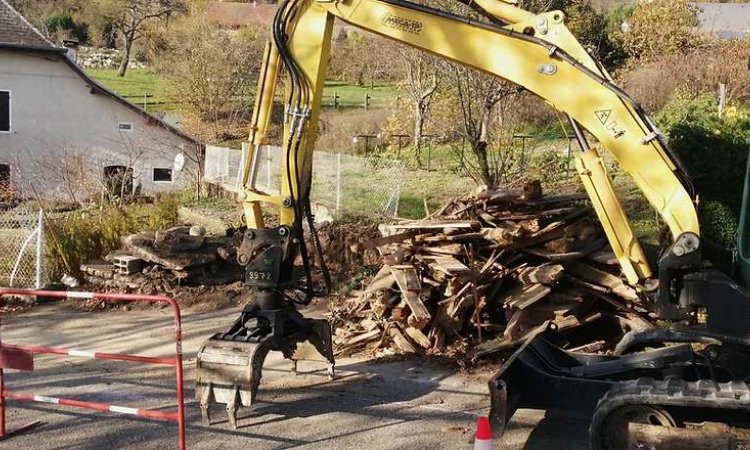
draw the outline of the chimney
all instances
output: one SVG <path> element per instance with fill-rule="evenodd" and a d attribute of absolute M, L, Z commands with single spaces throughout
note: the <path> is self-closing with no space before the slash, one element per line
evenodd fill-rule
<path fill-rule="evenodd" d="M 63 39 L 63 45 L 67 50 L 66 55 L 68 59 L 72 62 L 77 65 L 77 61 L 79 42 L 74 39 Z"/>

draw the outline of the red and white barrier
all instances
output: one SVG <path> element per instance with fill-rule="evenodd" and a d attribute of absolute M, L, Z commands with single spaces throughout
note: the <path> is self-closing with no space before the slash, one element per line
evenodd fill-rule
<path fill-rule="evenodd" d="M 15 345 L 0 343 L 0 441 L 40 424 L 37 422 L 9 433 L 6 429 L 5 411 L 6 407 L 6 398 L 23 401 L 38 402 L 135 416 L 157 420 L 174 421 L 178 426 L 178 449 L 185 450 L 184 393 L 183 376 L 181 316 L 178 304 L 172 299 L 164 296 L 152 296 L 128 294 L 107 294 L 84 292 L 60 292 L 14 289 L 0 289 L 0 301 L 7 296 L 42 296 L 46 298 L 61 300 L 68 299 L 98 299 L 119 302 L 164 303 L 171 305 L 174 320 L 175 340 L 175 356 L 166 358 L 137 355 L 107 353 L 26 345 Z M 80 358 L 122 361 L 137 363 L 174 366 L 175 370 L 177 405 L 176 411 L 161 411 L 112 405 L 100 403 L 44 396 L 28 393 L 13 392 L 5 390 L 3 369 L 12 369 L 28 371 L 33 370 L 33 354 L 52 354 Z"/>

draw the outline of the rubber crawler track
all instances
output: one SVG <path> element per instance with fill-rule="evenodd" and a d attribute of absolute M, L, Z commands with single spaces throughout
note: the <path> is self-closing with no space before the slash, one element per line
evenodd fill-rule
<path fill-rule="evenodd" d="M 602 428 L 608 416 L 619 408 L 630 405 L 643 405 L 734 410 L 744 410 L 750 412 L 750 387 L 747 382 L 737 381 L 717 384 L 711 380 L 701 380 L 694 382 L 689 382 L 682 380 L 656 380 L 648 378 L 642 378 L 618 383 L 609 390 L 598 402 L 589 430 L 590 443 L 592 450 L 608 450 L 602 440 Z"/>

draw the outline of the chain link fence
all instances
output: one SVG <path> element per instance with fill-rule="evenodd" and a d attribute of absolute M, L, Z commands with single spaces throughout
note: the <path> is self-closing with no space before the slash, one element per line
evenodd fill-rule
<path fill-rule="evenodd" d="M 0 213 L 0 286 L 23 288 L 41 288 L 44 282 L 43 257 L 44 240 L 43 231 L 43 215 L 41 209 L 18 207 Z"/>
<path fill-rule="evenodd" d="M 405 166 L 401 161 L 374 156 L 364 157 L 316 151 L 313 155 L 313 175 L 311 199 L 316 206 L 337 214 L 344 212 L 391 217 L 397 216 L 402 184 L 405 174 Z M 207 182 L 222 185 L 238 186 L 241 182 L 241 173 L 246 152 L 231 148 L 207 146 L 203 179 Z M 260 149 L 258 157 L 256 184 L 257 189 L 272 194 L 278 194 L 281 184 L 282 151 L 280 147 L 272 146 L 265 146 Z"/>

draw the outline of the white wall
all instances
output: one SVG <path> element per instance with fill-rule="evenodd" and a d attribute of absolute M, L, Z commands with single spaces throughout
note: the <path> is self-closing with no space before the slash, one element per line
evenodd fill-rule
<path fill-rule="evenodd" d="M 47 196 L 69 197 L 72 189 L 79 197 L 91 194 L 99 187 L 102 167 L 112 165 L 132 166 L 134 171 L 134 183 L 144 194 L 186 188 L 194 181 L 195 165 L 189 163 L 183 171 L 173 174 L 173 183 L 154 183 L 152 179 L 153 168 L 172 168 L 174 156 L 182 151 L 189 156 L 196 153 L 195 144 L 171 132 L 158 123 L 149 124 L 145 117 L 106 95 L 93 93 L 84 80 L 67 65 L 62 56 L 0 49 L 0 90 L 10 90 L 12 98 L 11 133 L 0 133 L 0 164 L 12 165 L 14 184 L 24 186 L 26 196 L 30 185 Z M 117 126 L 120 122 L 133 124 L 133 131 L 120 131 Z"/>

